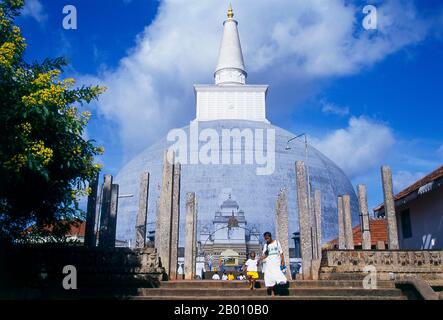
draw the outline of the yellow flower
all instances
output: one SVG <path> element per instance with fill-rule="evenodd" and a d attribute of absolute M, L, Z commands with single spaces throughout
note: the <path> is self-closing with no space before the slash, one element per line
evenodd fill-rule
<path fill-rule="evenodd" d="M 14 57 L 16 53 L 16 46 L 14 43 L 10 42 L 4 42 L 0 47 L 0 66 L 3 66 L 7 68 L 10 68 L 12 64 Z"/>
<path fill-rule="evenodd" d="M 77 197 L 77 190 L 71 190 L 71 197 L 72 199 L 76 199 Z"/>
<path fill-rule="evenodd" d="M 98 146 L 100 147 L 96 147 L 95 150 L 96 153 L 101 155 L 104 154 L 105 150 L 103 146 Z"/>
<path fill-rule="evenodd" d="M 67 101 L 62 95 L 65 91 L 65 89 L 58 85 L 52 84 L 47 88 L 41 89 L 35 92 L 34 92 L 27 96 L 22 97 L 22 101 L 25 105 L 29 107 L 38 106 L 44 106 L 51 105 L 60 106 L 65 105 Z"/>
<path fill-rule="evenodd" d="M 66 113 L 68 116 L 73 118 L 74 117 L 77 115 L 77 111 L 78 111 L 77 107 L 71 107 L 67 109 L 66 112 Z"/>
<path fill-rule="evenodd" d="M 25 47 L 26 47 L 25 40 L 21 35 L 20 29 L 17 26 L 13 26 L 11 32 L 4 43 L 0 47 L 0 66 L 7 68 L 11 68 L 13 64 L 15 58 L 24 51 Z M 11 26 L 9 20 L 3 18 L 4 13 L 0 13 L 0 31 L 6 30 L 7 35 L 7 30 Z"/>
<path fill-rule="evenodd" d="M 80 155 L 81 153 L 81 147 L 78 145 L 74 148 L 73 153 L 75 155 Z"/>
<path fill-rule="evenodd" d="M 2 30 L 8 28 L 10 26 L 10 22 L 9 20 L 4 18 L 4 13 L 2 8 L 0 8 L 0 26 Z"/>
<path fill-rule="evenodd" d="M 83 111 L 85 112 L 82 112 L 82 116 L 85 118 L 87 118 L 91 117 L 91 112 L 87 111 Z"/>
<path fill-rule="evenodd" d="M 82 197 L 90 195 L 92 193 L 92 189 L 89 187 L 84 188 L 86 189 L 79 189 L 71 190 L 71 195 L 72 199 L 79 199 L 77 198 Z"/>
<path fill-rule="evenodd" d="M 103 167 L 103 165 L 101 164 L 94 164 L 94 168 L 98 170 L 101 170 Z"/>
<path fill-rule="evenodd" d="M 67 88 L 72 87 L 75 83 L 76 82 L 74 78 L 68 78 L 64 80 L 63 83 L 64 87 Z"/>
<path fill-rule="evenodd" d="M 8 4 L 13 8 L 16 9 L 20 9 L 24 4 L 24 0 L 8 0 Z"/>
<path fill-rule="evenodd" d="M 10 160 L 5 162 L 4 166 L 8 169 L 12 170 L 18 173 L 23 167 L 28 159 L 26 155 L 22 154 L 15 154 Z"/>
<path fill-rule="evenodd" d="M 26 122 L 21 124 L 17 127 L 22 130 L 25 135 L 29 135 L 32 129 L 32 127 L 30 123 L 28 122 Z"/>
<path fill-rule="evenodd" d="M 54 70 L 52 70 L 46 73 L 42 73 L 37 76 L 32 82 L 32 84 L 33 84 L 40 87 L 46 87 L 55 79 L 61 74 L 61 71 L 56 69 Z"/>
<path fill-rule="evenodd" d="M 41 140 L 38 141 L 33 143 L 28 147 L 27 146 L 26 151 L 32 154 L 33 156 L 42 160 L 42 164 L 46 166 L 47 165 L 48 165 L 51 160 L 53 156 L 53 151 L 50 147 L 45 147 L 44 142 Z"/>

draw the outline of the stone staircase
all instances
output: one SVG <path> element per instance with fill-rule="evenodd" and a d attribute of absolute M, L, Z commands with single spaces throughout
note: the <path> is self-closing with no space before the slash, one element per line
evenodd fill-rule
<path fill-rule="evenodd" d="M 142 300 L 266 300 L 270 299 L 267 291 L 262 281 L 258 281 L 256 290 L 249 290 L 247 282 L 241 281 L 191 280 L 193 281 L 162 281 L 159 288 L 139 288 L 137 295 L 132 296 L 131 299 Z M 278 289 L 281 294 L 271 299 L 284 300 L 403 300 L 407 299 L 400 289 L 396 288 L 394 281 L 379 281 L 377 289 L 373 290 L 363 289 L 361 281 L 353 280 L 324 280 L 312 281 L 296 280 L 290 282 L 286 287 Z"/>

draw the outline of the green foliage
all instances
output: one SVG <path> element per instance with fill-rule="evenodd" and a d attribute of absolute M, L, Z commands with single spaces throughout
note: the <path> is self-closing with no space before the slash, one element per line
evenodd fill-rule
<path fill-rule="evenodd" d="M 87 141 L 82 137 L 90 115 L 89 111 L 79 112 L 79 108 L 97 98 L 105 89 L 98 86 L 74 88 L 75 79 L 59 79 L 67 62 L 63 58 L 47 59 L 41 63 L 27 64 L 23 58 L 26 45 L 18 27 L 13 24 L 23 5 L 23 0 L 3 0 L 0 4 L 0 230 L 0 238 L 17 241 L 24 236 L 23 232 L 28 225 L 35 224 L 37 228 L 55 224 L 61 220 L 68 221 L 83 216 L 78 206 L 78 198 L 88 193 L 87 182 L 99 172 L 100 166 L 94 163 L 94 156 L 103 153 L 103 149 L 95 145 L 93 140 Z"/>

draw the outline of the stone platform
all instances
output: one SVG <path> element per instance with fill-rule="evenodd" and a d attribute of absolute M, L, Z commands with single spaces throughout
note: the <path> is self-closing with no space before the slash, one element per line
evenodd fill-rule
<path fill-rule="evenodd" d="M 175 281 L 161 282 L 160 288 L 145 288 L 139 289 L 138 295 L 131 297 L 131 299 L 144 300 L 266 300 L 270 299 L 267 291 L 262 281 L 257 281 L 257 290 L 249 290 L 247 281 L 192 280 L 194 281 Z M 302 281 L 290 281 L 288 285 L 279 289 L 278 291 L 280 295 L 272 298 L 279 300 L 404 300 L 408 297 L 397 287 L 393 281 L 379 281 L 377 289 L 373 290 L 364 289 L 361 281 L 331 281 L 327 280 L 313 281 Z"/>

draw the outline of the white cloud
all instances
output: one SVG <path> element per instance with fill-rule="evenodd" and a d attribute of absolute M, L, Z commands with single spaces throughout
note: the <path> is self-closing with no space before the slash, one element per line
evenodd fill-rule
<path fill-rule="evenodd" d="M 41 23 L 45 21 L 47 19 L 47 15 L 44 10 L 43 6 L 39 0 L 26 0 L 25 3 L 22 13 L 23 16 L 28 16 L 34 18 L 37 22 Z"/>
<path fill-rule="evenodd" d="M 393 174 L 393 182 L 395 194 L 399 192 L 413 183 L 426 175 L 422 172 L 413 172 L 413 173 L 409 171 L 398 171 L 397 173 Z"/>
<path fill-rule="evenodd" d="M 347 128 L 337 130 L 329 134 L 322 139 L 313 141 L 314 145 L 332 160 L 341 167 L 350 178 L 354 178 L 365 173 L 374 168 L 381 165 L 386 158 L 390 149 L 395 142 L 392 130 L 386 125 L 364 117 L 352 117 Z"/>
<path fill-rule="evenodd" d="M 441 157 L 439 158 L 443 159 L 443 144 L 442 144 L 437 151 L 437 154 Z"/>
<path fill-rule="evenodd" d="M 294 1 L 290 0 L 268 1 L 244 0 L 234 3 L 235 17 L 238 21 L 247 70 L 253 78 L 270 83 L 275 90 L 280 86 L 291 89 L 285 91 L 286 106 L 303 94 L 306 83 L 317 83 L 321 80 L 354 73 L 381 60 L 386 56 L 408 45 L 420 41 L 424 35 L 424 25 L 416 16 L 415 9 L 404 1 L 388 0 L 379 6 L 379 30 L 368 32 L 361 27 L 362 8 L 354 6 L 347 1 L 331 0 Z M 211 83 L 217 57 L 223 22 L 229 2 L 216 0 L 162 0 L 155 21 L 140 34 L 136 46 L 120 62 L 118 68 L 104 72 L 94 78 L 86 77 L 87 80 L 104 83 L 109 89 L 98 104 L 98 110 L 105 118 L 116 122 L 120 129 L 119 135 L 129 155 L 140 150 L 165 134 L 169 128 L 185 124 L 194 117 L 194 97 L 192 87 L 194 83 Z"/>
<path fill-rule="evenodd" d="M 340 116 L 344 116 L 348 115 L 350 111 L 349 108 L 350 107 L 345 107 L 339 106 L 333 103 L 329 102 L 325 100 L 321 100 L 320 103 L 322 107 L 322 112 L 327 114 L 331 114 Z"/>

